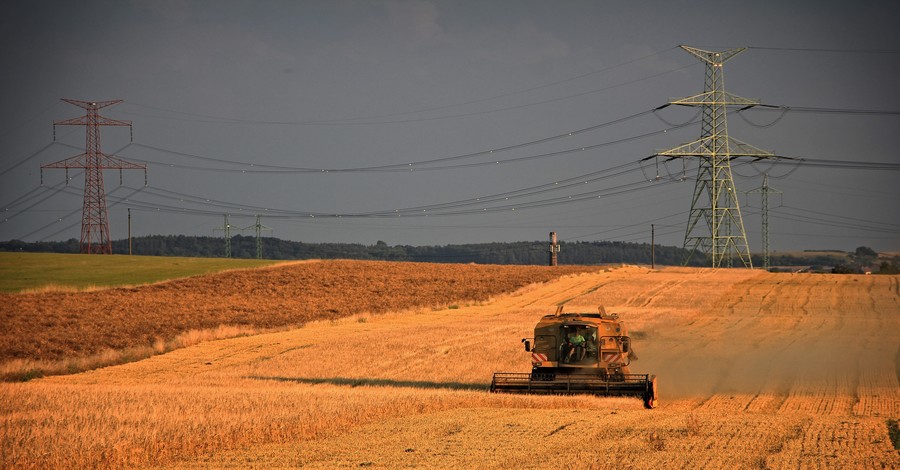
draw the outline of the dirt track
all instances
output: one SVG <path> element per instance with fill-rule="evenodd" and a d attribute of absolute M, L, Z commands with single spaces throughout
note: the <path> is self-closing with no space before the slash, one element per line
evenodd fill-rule
<path fill-rule="evenodd" d="M 900 418 L 900 277 L 768 274 L 759 271 L 621 268 L 611 272 L 576 275 L 480 304 L 442 311 L 421 310 L 319 323 L 292 331 L 206 343 L 136 363 L 75 375 L 4 386 L 0 395 L 4 447 L 19 449 L 2 464 L 58 465 L 68 455 L 95 455 L 84 464 L 219 466 L 399 467 L 564 467 L 575 462 L 586 468 L 753 467 L 897 468 L 900 460 L 888 437 L 887 420 Z M 646 412 L 638 399 L 617 399 L 498 396 L 483 392 L 494 370 L 528 370 L 529 362 L 519 343 L 541 316 L 566 299 L 571 310 L 594 310 L 599 303 L 621 314 L 631 328 L 640 358 L 631 369 L 660 376 L 662 408 Z M 60 432 L 76 417 L 95 434 L 67 436 Z M 39 415 L 42 426 L 25 429 Z M 106 444 L 97 444 L 97 435 L 108 436 Z"/>

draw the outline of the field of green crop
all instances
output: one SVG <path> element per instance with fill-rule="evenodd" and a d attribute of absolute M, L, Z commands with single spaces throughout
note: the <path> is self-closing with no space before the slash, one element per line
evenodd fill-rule
<path fill-rule="evenodd" d="M 20 292 L 24 290 L 60 288 L 82 290 L 91 288 L 147 284 L 175 278 L 185 277 L 231 269 L 250 268 L 271 265 L 279 262 L 270 260 L 206 258 L 162 257 L 115 255 L 98 255 L 35 253 L 0 253 L 0 292 Z"/>

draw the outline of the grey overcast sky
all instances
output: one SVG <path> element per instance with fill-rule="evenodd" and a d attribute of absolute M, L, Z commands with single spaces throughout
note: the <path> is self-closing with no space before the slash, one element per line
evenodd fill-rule
<path fill-rule="evenodd" d="M 898 181 L 900 3 L 892 1 L 493 1 L 260 1 L 7 1 L 0 16 L 3 112 L 0 116 L 0 240 L 62 240 L 79 237 L 84 172 L 49 170 L 39 166 L 79 154 L 85 146 L 85 127 L 57 126 L 55 142 L 52 122 L 85 114 L 61 98 L 92 101 L 125 100 L 101 112 L 105 117 L 133 121 L 133 143 L 126 128 L 102 128 L 103 151 L 148 166 L 148 185 L 141 171 L 104 172 L 112 239 L 127 237 L 127 207 L 133 210 L 132 234 L 222 235 L 223 213 L 239 228 L 252 226 L 257 213 L 275 237 L 308 242 L 342 242 L 422 245 L 546 239 L 553 230 L 564 240 L 650 242 L 650 224 L 657 225 L 657 243 L 681 246 L 690 207 L 697 161 L 639 162 L 647 155 L 697 139 L 696 109 L 672 107 L 649 113 L 669 100 L 703 91 L 704 65 L 676 46 L 684 44 L 711 51 L 750 47 L 724 65 L 726 90 L 737 95 L 796 109 L 786 112 L 760 109 L 729 113 L 729 135 L 780 155 L 811 159 L 803 165 L 734 161 L 734 173 L 745 224 L 751 251 L 762 250 L 761 195 L 762 173 L 770 174 L 769 227 L 772 250 L 872 248 L 900 252 L 900 185 Z M 888 113 L 810 112 L 820 110 L 882 110 Z M 863 169 L 869 163 L 893 164 L 886 169 Z"/>

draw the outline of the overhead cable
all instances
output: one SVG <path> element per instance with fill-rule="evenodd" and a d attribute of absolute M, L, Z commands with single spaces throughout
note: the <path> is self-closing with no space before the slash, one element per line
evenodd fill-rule
<path fill-rule="evenodd" d="M 483 156 L 492 155 L 496 153 L 519 149 L 570 137 L 607 127 L 634 119 L 652 113 L 652 109 L 587 127 L 529 141 L 508 145 L 491 149 L 451 156 L 404 163 L 346 168 L 314 168 L 250 163 L 223 159 L 176 151 L 146 144 L 136 143 L 132 145 L 166 153 L 219 163 L 249 167 L 248 171 L 257 169 L 272 170 L 301 173 L 335 173 L 344 172 L 395 171 L 408 171 L 412 169 L 425 169 L 416 167 Z M 596 145 L 597 147 L 646 137 L 655 133 L 666 132 L 662 130 L 633 137 Z M 689 122 L 676 127 L 682 127 L 692 124 Z M 581 147 L 569 151 L 572 152 L 579 151 Z M 543 157 L 540 155 L 532 158 Z"/>
<path fill-rule="evenodd" d="M 874 54 L 896 54 L 900 53 L 900 49 L 850 49 L 828 48 L 811 48 L 789 47 L 775 47 L 753 46 L 748 46 L 747 49 L 777 51 L 804 52 L 814 52 L 837 53 L 851 53 Z"/>
<path fill-rule="evenodd" d="M 171 168 L 228 173 L 255 174 L 309 174 L 374 172 L 385 173 L 404 173 L 459 169 L 507 164 L 550 158 L 579 153 L 638 140 L 680 129 L 694 123 L 689 123 L 669 128 L 578 147 L 556 151 L 524 156 L 486 161 L 436 166 L 417 166 L 421 163 L 410 163 L 403 167 L 388 165 L 381 167 L 363 167 L 334 169 L 293 167 L 281 166 L 276 168 L 272 165 L 254 164 L 244 163 L 245 168 L 227 168 L 191 165 L 172 163 L 159 163 L 153 160 L 143 159 L 128 155 L 127 159 L 146 164 L 158 164 Z M 194 155 L 186 154 L 141 144 L 134 145 L 162 152 L 191 157 L 198 157 Z M 217 159 L 210 157 L 200 157 L 205 160 L 218 160 L 222 163 L 231 164 L 239 163 Z"/>
<path fill-rule="evenodd" d="M 475 112 L 424 118 L 413 118 L 400 120 L 380 121 L 380 119 L 424 113 L 485 102 L 529 92 L 569 82 L 644 60 L 677 49 L 677 46 L 662 50 L 644 56 L 583 74 L 550 83 L 493 96 L 454 104 L 424 108 L 416 110 L 358 117 L 317 120 L 295 121 L 280 121 L 256 120 L 200 114 L 129 102 L 129 104 L 148 109 L 192 117 L 196 119 L 179 119 L 203 122 L 235 124 L 284 125 L 360 125 L 391 124 L 426 121 L 470 116 L 511 110 L 579 97 L 647 80 L 688 68 L 696 64 L 669 70 L 652 75 L 576 94 L 514 106 L 486 110 Z M 128 114 L 141 114 L 135 113 L 124 113 Z"/>

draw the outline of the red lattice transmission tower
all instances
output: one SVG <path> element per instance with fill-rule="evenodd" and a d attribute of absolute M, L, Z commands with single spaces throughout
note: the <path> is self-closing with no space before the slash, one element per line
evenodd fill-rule
<path fill-rule="evenodd" d="M 68 169 L 84 169 L 85 173 L 83 206 L 80 248 L 82 253 L 112 254 L 112 247 L 109 232 L 108 214 L 106 196 L 103 181 L 103 169 L 114 169 L 122 170 L 129 169 L 144 169 L 146 183 L 146 165 L 135 164 L 114 156 L 103 154 L 101 150 L 100 126 L 132 126 L 131 121 L 114 120 L 100 115 L 98 110 L 118 103 L 123 100 L 115 100 L 99 102 L 90 102 L 63 98 L 63 101 L 85 109 L 87 114 L 81 117 L 54 121 L 53 125 L 86 125 L 86 144 L 84 153 L 67 159 L 41 166 L 41 170 L 62 168 L 66 170 L 66 181 L 68 181 Z"/>

